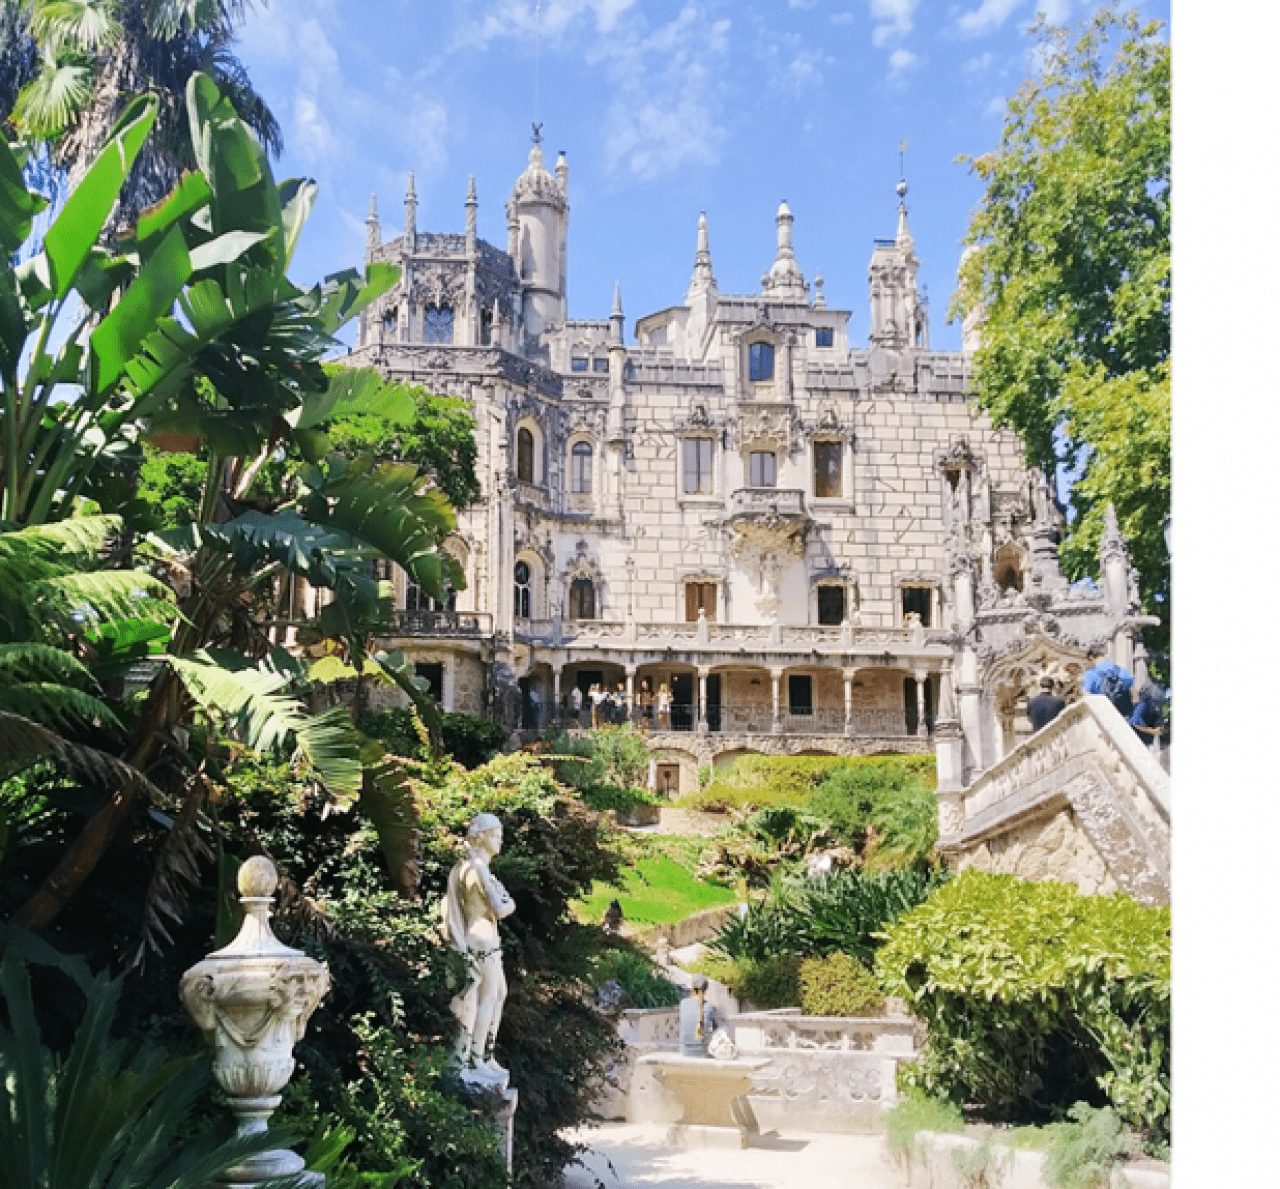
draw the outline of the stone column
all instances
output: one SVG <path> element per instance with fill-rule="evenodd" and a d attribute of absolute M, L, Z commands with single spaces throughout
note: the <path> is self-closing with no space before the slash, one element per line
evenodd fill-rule
<path fill-rule="evenodd" d="M 634 704 L 634 684 L 637 668 L 636 664 L 627 664 L 624 669 L 626 685 L 625 693 L 626 709 L 628 720 L 632 720 Z"/>
<path fill-rule="evenodd" d="M 701 734 L 708 732 L 708 724 L 706 715 L 707 693 L 707 681 L 710 671 L 709 666 L 698 666 L 697 672 L 698 676 L 697 715 L 697 732 Z"/>
<path fill-rule="evenodd" d="M 771 671 L 772 701 L 772 733 L 781 734 L 783 730 L 783 724 L 780 699 L 780 684 L 784 671 L 781 667 L 772 667 Z"/>
<path fill-rule="evenodd" d="M 927 737 L 929 733 L 926 718 L 926 693 L 927 671 L 918 670 L 914 673 L 916 684 L 917 726 L 916 737 Z"/>
<path fill-rule="evenodd" d="M 561 689 L 562 665 L 556 665 L 552 667 L 553 684 L 551 721 L 557 725 L 562 721 L 561 703 Z"/>
<path fill-rule="evenodd" d="M 939 798 L 958 792 L 963 786 L 963 739 L 960 723 L 957 718 L 954 684 L 951 670 L 949 666 L 939 673 L 939 692 L 935 728 L 935 748 L 938 780 L 937 790 Z M 942 822 L 940 806 L 940 828 Z"/>
<path fill-rule="evenodd" d="M 854 733 L 853 702 L 853 696 L 852 691 L 854 678 L 856 673 L 856 669 L 844 669 L 843 674 L 845 719 L 844 726 L 845 736 L 852 737 Z"/>

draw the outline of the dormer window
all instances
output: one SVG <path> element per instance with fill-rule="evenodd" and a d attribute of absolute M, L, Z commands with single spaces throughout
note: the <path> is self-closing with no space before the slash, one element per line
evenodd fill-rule
<path fill-rule="evenodd" d="M 815 329 L 815 347 L 832 347 L 834 344 L 834 328 L 826 327 Z"/>
<path fill-rule="evenodd" d="M 749 347 L 749 379 L 754 382 L 773 380 L 774 375 L 774 347 L 767 343 L 752 343 Z"/>
<path fill-rule="evenodd" d="M 608 371 L 608 362 L 607 358 L 599 357 L 593 358 L 593 370 L 597 373 L 604 373 Z"/>
<path fill-rule="evenodd" d="M 588 371 L 589 360 L 584 357 L 573 357 L 571 360 L 571 371 L 577 373 L 583 373 Z"/>

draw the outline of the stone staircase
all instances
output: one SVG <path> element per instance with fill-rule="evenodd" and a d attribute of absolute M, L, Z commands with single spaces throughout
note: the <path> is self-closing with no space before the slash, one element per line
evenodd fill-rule
<path fill-rule="evenodd" d="M 939 791 L 939 849 L 957 871 L 970 867 L 1034 880 L 1053 879 L 1074 883 L 1085 893 L 1126 892 L 1144 904 L 1168 904 L 1170 895 L 1170 780 L 1164 769 L 1106 698 L 1087 695 L 960 791 Z"/>

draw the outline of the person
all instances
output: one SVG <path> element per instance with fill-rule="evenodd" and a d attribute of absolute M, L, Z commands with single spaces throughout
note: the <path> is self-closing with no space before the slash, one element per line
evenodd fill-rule
<path fill-rule="evenodd" d="M 1133 684 L 1133 677 L 1127 670 L 1110 660 L 1106 660 L 1104 654 L 1096 653 L 1094 665 L 1083 674 L 1082 683 L 1084 693 L 1105 696 L 1127 722 L 1135 709 L 1130 692 Z"/>
<path fill-rule="evenodd" d="M 1160 750 L 1165 727 L 1163 711 L 1164 694 L 1160 687 L 1152 682 L 1142 686 L 1138 703 L 1129 719 L 1129 724 L 1148 747 L 1155 752 Z"/>
<path fill-rule="evenodd" d="M 624 725 L 627 720 L 627 711 L 625 687 L 624 683 L 618 683 L 611 697 L 612 715 L 612 722 L 616 725 Z"/>
<path fill-rule="evenodd" d="M 658 725 L 661 730 L 669 728 L 671 697 L 669 687 L 665 681 L 659 684 L 656 701 Z"/>
<path fill-rule="evenodd" d="M 653 711 L 653 698 L 648 677 L 641 681 L 638 697 L 638 703 L 640 711 L 640 724 L 642 728 L 647 728 L 652 725 Z"/>
<path fill-rule="evenodd" d="M 1055 685 L 1053 678 L 1045 674 L 1040 680 L 1041 692 L 1027 701 L 1027 714 L 1035 731 L 1041 730 L 1062 712 L 1066 704 L 1064 699 L 1054 693 Z"/>
<path fill-rule="evenodd" d="M 592 683 L 588 695 L 591 706 L 591 728 L 599 728 L 601 724 L 602 706 L 608 696 L 600 683 Z"/>
<path fill-rule="evenodd" d="M 500 852 L 503 838 L 501 821 L 490 813 L 475 816 L 467 831 L 467 853 L 450 871 L 442 911 L 444 932 L 453 945 L 470 959 L 471 978 L 466 988 L 452 1001 L 451 1009 L 462 1025 L 454 1056 L 466 1080 L 506 1087 L 508 1074 L 491 1055 L 507 993 L 498 922 L 513 913 L 516 904 L 490 870 L 490 861 Z"/>
<path fill-rule="evenodd" d="M 529 727 L 537 729 L 542 727 L 542 696 L 536 686 L 530 686 L 528 693 L 528 703 L 530 719 Z"/>
<path fill-rule="evenodd" d="M 572 688 L 569 695 L 569 702 L 572 719 L 575 725 L 580 724 L 584 698 L 582 690 L 576 683 Z"/>

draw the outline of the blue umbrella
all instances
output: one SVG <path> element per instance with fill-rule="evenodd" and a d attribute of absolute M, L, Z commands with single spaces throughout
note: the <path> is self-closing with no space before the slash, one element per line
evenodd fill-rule
<path fill-rule="evenodd" d="M 1133 686 L 1134 678 L 1128 671 L 1114 662 L 1109 660 L 1101 662 L 1084 673 L 1082 680 L 1082 687 L 1087 694 L 1109 694 L 1110 690 L 1117 686 L 1128 691 Z"/>

